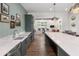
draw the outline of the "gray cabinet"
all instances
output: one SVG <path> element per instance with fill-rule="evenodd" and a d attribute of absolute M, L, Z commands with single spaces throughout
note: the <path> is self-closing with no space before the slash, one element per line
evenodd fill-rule
<path fill-rule="evenodd" d="M 33 32 L 28 36 L 27 40 L 27 44 L 26 48 L 28 49 L 30 45 L 33 40 Z M 27 54 L 27 49 L 26 51 L 26 56 Z"/>
<path fill-rule="evenodd" d="M 45 37 L 46 41 L 45 39 L 46 43 L 45 45 L 47 45 L 45 46 L 50 45 L 53 50 L 53 51 L 57 57 L 57 46 L 54 41 L 52 41 L 45 33 Z"/>
<path fill-rule="evenodd" d="M 51 37 L 50 39 L 45 33 L 45 37 L 47 44 L 49 42 L 50 45 L 53 49 L 57 57 L 58 56 L 69 56 L 60 46 L 59 48 L 59 44 L 58 46 L 52 39 L 51 41 Z"/>
<path fill-rule="evenodd" d="M 26 32 L 33 31 L 33 16 L 30 14 L 26 14 L 25 17 L 25 30 Z"/>
<path fill-rule="evenodd" d="M 58 56 L 69 56 L 62 48 L 58 47 Z"/>
<path fill-rule="evenodd" d="M 32 41 L 32 38 L 33 34 L 32 36 L 33 31 L 21 44 L 21 55 L 23 56 L 27 55 L 27 50 Z"/>
<path fill-rule="evenodd" d="M 21 44 L 21 55 L 24 56 L 26 55 L 26 49 L 27 41 L 26 43 L 27 37 Z"/>
<path fill-rule="evenodd" d="M 27 41 L 27 49 L 31 43 L 32 39 L 32 33 L 28 36 Z"/>

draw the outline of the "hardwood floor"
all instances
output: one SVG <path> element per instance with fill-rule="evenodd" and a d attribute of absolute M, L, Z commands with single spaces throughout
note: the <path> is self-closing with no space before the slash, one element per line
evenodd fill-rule
<path fill-rule="evenodd" d="M 34 36 L 34 38 L 33 42 L 32 42 L 27 50 L 27 54 L 26 52 L 27 56 L 56 56 L 53 50 L 48 43 L 45 42 L 45 37 L 43 33 L 41 32 L 36 32 Z"/>

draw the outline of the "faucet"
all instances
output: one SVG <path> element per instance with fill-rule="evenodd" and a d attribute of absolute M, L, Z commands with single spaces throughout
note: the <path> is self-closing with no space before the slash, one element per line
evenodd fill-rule
<path fill-rule="evenodd" d="M 16 36 L 16 32 L 19 30 L 14 30 L 13 33 L 13 38 L 17 37 Z"/>

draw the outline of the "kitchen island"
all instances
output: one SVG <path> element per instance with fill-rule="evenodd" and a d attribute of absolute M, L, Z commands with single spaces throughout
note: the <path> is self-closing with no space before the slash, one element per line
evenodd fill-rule
<path fill-rule="evenodd" d="M 79 37 L 74 36 L 66 34 L 67 33 L 55 32 L 45 32 L 45 35 L 49 37 L 50 39 L 50 41 L 51 39 L 53 43 L 54 42 L 57 46 L 57 55 L 60 56 L 79 56 Z"/>

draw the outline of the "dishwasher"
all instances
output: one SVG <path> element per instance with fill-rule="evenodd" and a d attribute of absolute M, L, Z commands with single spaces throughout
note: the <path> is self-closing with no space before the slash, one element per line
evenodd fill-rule
<path fill-rule="evenodd" d="M 21 56 L 20 49 L 21 44 L 19 44 L 13 48 L 10 52 L 5 55 L 7 56 Z"/>

